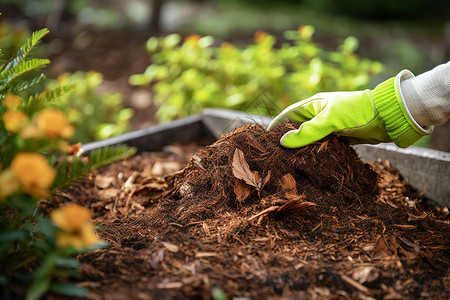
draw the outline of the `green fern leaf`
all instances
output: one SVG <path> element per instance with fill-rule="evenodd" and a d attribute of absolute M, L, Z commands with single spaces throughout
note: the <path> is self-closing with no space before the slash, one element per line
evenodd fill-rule
<path fill-rule="evenodd" d="M 54 164 L 57 173 L 56 178 L 52 186 L 52 191 L 58 190 L 76 180 L 82 176 L 100 167 L 116 161 L 124 159 L 132 155 L 136 152 L 136 149 L 123 145 L 108 147 L 94 150 L 89 153 L 89 162 L 83 163 L 81 157 L 72 157 L 70 163 L 68 157 L 64 157 L 58 161 L 58 157 L 54 156 L 50 157 L 50 162 Z"/>
<path fill-rule="evenodd" d="M 12 58 L 9 62 L 9 63 L 3 65 L 0 69 L 0 71 L 12 69 L 16 67 L 22 62 L 24 61 L 29 54 L 34 48 L 41 40 L 43 37 L 49 33 L 49 30 L 46 28 L 44 28 L 39 30 L 32 33 L 32 35 L 18 51 L 15 57 Z"/>
<path fill-rule="evenodd" d="M 29 100 L 26 108 L 24 112 L 31 113 L 39 110 L 50 102 L 54 101 L 72 91 L 76 88 L 76 85 L 68 84 L 66 85 L 58 86 L 52 89 L 48 89 L 34 97 Z"/>
<path fill-rule="evenodd" d="M 30 80 L 25 79 L 17 84 L 18 85 L 13 86 L 9 91 L 13 93 L 18 93 L 22 91 L 37 85 L 46 79 L 46 77 L 44 74 L 40 74 L 39 76 L 29 79 Z"/>
<path fill-rule="evenodd" d="M 4 85 L 16 79 L 22 75 L 29 72 L 45 66 L 49 64 L 51 60 L 47 59 L 43 59 L 35 58 L 36 59 L 26 60 L 28 61 L 23 61 L 17 65 L 0 73 L 0 80 Z"/>

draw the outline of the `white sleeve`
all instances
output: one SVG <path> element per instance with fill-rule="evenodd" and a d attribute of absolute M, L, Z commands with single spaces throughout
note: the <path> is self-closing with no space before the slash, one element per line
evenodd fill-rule
<path fill-rule="evenodd" d="M 418 124 L 424 127 L 432 125 L 437 125 L 443 123 L 450 118 L 450 61 L 440 65 L 429 71 L 412 78 L 407 79 L 402 81 L 400 84 L 405 103 L 412 116 Z"/>

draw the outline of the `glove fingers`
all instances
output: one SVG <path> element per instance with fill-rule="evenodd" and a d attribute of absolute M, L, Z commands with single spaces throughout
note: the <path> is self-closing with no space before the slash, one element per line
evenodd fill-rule
<path fill-rule="evenodd" d="M 313 119 L 311 121 L 305 122 L 301 125 L 299 129 L 290 131 L 284 134 L 280 140 L 280 142 L 284 147 L 289 148 L 298 148 L 312 143 L 323 138 L 328 135 L 335 131 L 330 127 L 320 122 L 318 122 Z"/>
<path fill-rule="evenodd" d="M 267 129 L 270 130 L 274 128 L 277 125 L 285 123 L 289 121 L 293 121 L 299 123 L 307 122 L 313 118 L 325 108 L 326 101 L 321 102 L 319 97 L 316 96 L 303 100 L 291 105 L 281 112 L 270 124 Z"/>

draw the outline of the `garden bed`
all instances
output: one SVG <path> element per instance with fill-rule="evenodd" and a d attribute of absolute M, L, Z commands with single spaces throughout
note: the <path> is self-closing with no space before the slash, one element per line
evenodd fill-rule
<path fill-rule="evenodd" d="M 108 243 L 108 247 L 79 255 L 83 276 L 81 285 L 87 288 L 92 299 L 221 299 L 237 297 L 252 299 L 275 298 L 383 298 L 390 299 L 431 297 L 445 299 L 450 289 L 449 266 L 450 252 L 448 211 L 430 205 L 401 178 L 386 160 L 366 164 L 362 162 L 354 150 L 338 137 L 332 136 L 304 148 L 290 150 L 282 148 L 277 142 L 286 126 L 269 133 L 257 125 L 246 125 L 205 147 L 205 143 L 165 146 L 162 151 L 141 153 L 121 162 L 102 168 L 58 193 L 54 202 L 46 205 L 49 210 L 66 202 L 75 202 L 92 209 L 94 222 L 100 225 L 99 235 Z"/>

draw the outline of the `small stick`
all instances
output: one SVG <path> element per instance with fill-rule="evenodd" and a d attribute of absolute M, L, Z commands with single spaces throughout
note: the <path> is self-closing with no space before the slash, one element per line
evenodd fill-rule
<path fill-rule="evenodd" d="M 280 208 L 278 207 L 280 206 L 272 206 L 260 212 L 255 215 L 254 215 L 247 220 L 250 221 L 260 216 L 269 212 L 274 211 Z"/>

